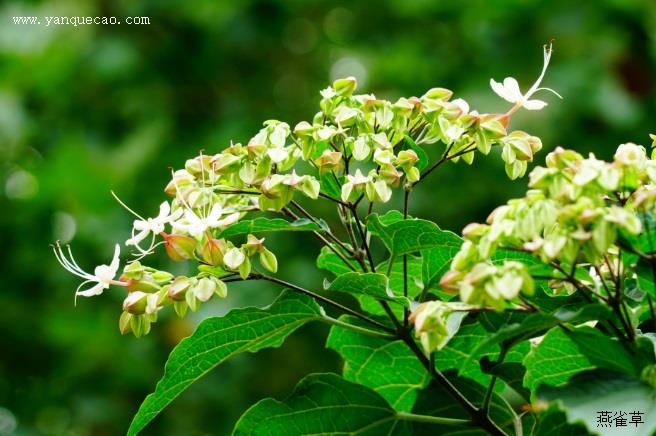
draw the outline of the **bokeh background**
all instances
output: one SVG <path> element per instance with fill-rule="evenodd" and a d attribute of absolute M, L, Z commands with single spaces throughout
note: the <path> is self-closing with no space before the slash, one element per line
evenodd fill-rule
<path fill-rule="evenodd" d="M 544 84 L 561 92 L 563 100 L 544 94 L 550 105 L 543 111 L 516 114 L 512 125 L 542 137 L 546 151 L 560 145 L 608 158 L 620 142 L 649 143 L 648 133 L 655 131 L 656 1 L 476 0 L 462 2 L 430 0 L 354 1 L 248 0 L 141 1 L 66 0 L 1 3 L 0 9 L 0 434 L 33 435 L 114 435 L 124 433 L 142 398 L 153 389 L 169 351 L 202 317 L 219 314 L 239 305 L 266 305 L 278 290 L 265 284 L 230 288 L 230 298 L 207 305 L 201 312 L 182 320 L 164 316 L 146 339 L 120 336 L 117 326 L 121 297 L 116 291 L 72 305 L 77 280 L 58 267 L 48 245 L 56 239 L 72 242 L 79 262 L 89 268 L 110 258 L 114 241 L 126 239 L 132 218 L 109 196 L 110 188 L 141 213 L 154 214 L 172 166 L 178 169 L 201 149 L 213 154 L 232 141 L 246 142 L 267 118 L 281 119 L 293 124 L 316 113 L 320 90 L 337 77 L 355 75 L 363 90 L 389 99 L 419 94 L 436 85 L 450 88 L 481 111 L 504 111 L 508 106 L 489 90 L 489 79 L 515 75 L 526 90 L 542 67 L 542 45 L 555 38 L 555 51 Z M 323 326 L 307 326 L 292 336 L 282 348 L 238 357 L 217 369 L 174 402 L 147 430 L 147 434 L 177 435 L 228 434 L 239 415 L 254 402 L 266 396 L 285 397 L 300 377 L 310 372 L 340 370 L 337 355 L 321 352 L 326 330 Z M 472 169 L 460 164 L 443 167 L 413 195 L 412 213 L 458 232 L 469 221 L 482 220 L 494 206 L 525 190 L 526 179 L 511 184 L 505 177 L 499 155 L 477 160 Z M 269 238 L 282 263 L 280 275 L 319 290 L 323 274 L 312 266 L 319 247 L 314 240 L 301 236 Z M 12 24 L 12 16 L 149 16 L 150 26 L 71 26 L 45 27 Z"/>

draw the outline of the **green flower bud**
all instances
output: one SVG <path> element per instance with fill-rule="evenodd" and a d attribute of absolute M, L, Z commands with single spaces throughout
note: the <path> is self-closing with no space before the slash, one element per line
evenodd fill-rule
<path fill-rule="evenodd" d="M 170 272 L 163 271 L 157 270 L 159 271 L 154 271 L 151 275 L 152 277 L 158 285 L 162 285 L 167 283 L 170 282 L 173 278 L 173 274 L 169 273 Z"/>
<path fill-rule="evenodd" d="M 392 191 L 390 187 L 386 184 L 384 180 L 379 180 L 377 181 L 371 181 L 366 184 L 365 188 L 365 192 L 368 199 L 373 202 L 374 201 L 385 203 L 390 200 L 392 195 Z"/>
<path fill-rule="evenodd" d="M 274 253 L 265 248 L 264 247 L 260 253 L 259 260 L 263 267 L 272 273 L 276 273 L 278 268 L 278 264 L 277 259 Z"/>
<path fill-rule="evenodd" d="M 134 335 L 138 338 L 147 335 L 150 331 L 150 327 L 151 321 L 144 315 L 136 315 L 131 317 L 130 322 L 130 329 Z"/>
<path fill-rule="evenodd" d="M 228 290 L 227 289 L 227 285 L 223 281 L 216 277 L 211 276 L 210 279 L 214 282 L 215 286 L 215 294 L 220 298 L 226 298 Z"/>
<path fill-rule="evenodd" d="M 432 99 L 446 101 L 450 99 L 453 94 L 453 92 L 447 89 L 443 88 L 432 88 L 426 92 L 422 98 L 422 99 Z"/>
<path fill-rule="evenodd" d="M 131 320 L 133 316 L 131 313 L 123 311 L 119 319 L 119 328 L 120 332 L 124 335 L 130 332 L 131 330 Z"/>
<path fill-rule="evenodd" d="M 240 277 L 244 280 L 246 280 L 250 274 L 251 270 L 251 264 L 250 259 L 246 257 L 239 267 L 239 271 Z"/>
<path fill-rule="evenodd" d="M 186 188 L 195 183 L 195 177 L 185 170 L 179 170 L 174 173 L 171 181 L 166 186 L 164 192 L 171 196 L 175 198 L 178 189 L 182 189 Z"/>
<path fill-rule="evenodd" d="M 350 97 L 357 88 L 357 81 L 354 77 L 350 76 L 350 77 L 335 80 L 332 86 L 337 95 L 345 97 Z"/>
<path fill-rule="evenodd" d="M 402 174 L 392 165 L 384 165 L 379 169 L 378 173 L 380 180 L 384 181 L 388 186 L 399 187 Z"/>
<path fill-rule="evenodd" d="M 263 244 L 265 238 L 258 238 L 252 234 L 248 234 L 246 243 L 241 245 L 241 250 L 246 256 L 251 257 L 257 253 L 261 253 L 265 248 Z"/>
<path fill-rule="evenodd" d="M 139 280 L 143 275 L 145 270 L 139 261 L 134 261 L 127 264 L 124 268 L 122 277 L 125 279 L 130 279 Z"/>
<path fill-rule="evenodd" d="M 206 238 L 205 242 L 202 246 L 200 250 L 200 256 L 203 261 L 210 265 L 216 266 L 222 264 L 225 251 L 226 251 L 226 243 L 224 239 L 219 240 L 212 238 Z"/>

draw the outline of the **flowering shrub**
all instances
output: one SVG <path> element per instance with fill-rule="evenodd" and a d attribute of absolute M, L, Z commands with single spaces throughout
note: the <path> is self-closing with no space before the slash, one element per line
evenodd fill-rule
<path fill-rule="evenodd" d="M 513 105 L 503 114 L 481 114 L 443 88 L 432 88 L 421 97 L 402 98 L 393 103 L 368 95 L 354 95 L 358 83 L 352 78 L 340 79 L 321 92 L 320 111 L 310 120 L 295 125 L 270 119 L 245 145 L 235 143 L 215 155 L 199 154 L 174 173 L 164 191 L 170 198 L 162 203 L 156 216 L 146 219 L 116 198 L 135 218 L 131 236 L 125 243 L 137 256 L 120 267 L 120 247 L 117 243 L 112 261 L 87 274 L 78 264 L 69 248 L 56 245 L 53 251 L 64 268 L 84 279 L 75 296 L 93 297 L 112 287 L 127 291 L 118 325 L 122 333 L 146 335 L 162 310 L 173 310 L 179 317 L 213 298 L 225 298 L 233 281 L 258 280 L 282 287 L 281 295 L 267 308 L 242 308 L 205 321 L 173 350 L 154 393 L 145 399 L 128 432 L 139 433 L 164 407 L 201 376 L 235 354 L 279 346 L 289 334 L 310 320 L 332 324 L 326 345 L 344 358 L 344 374 L 310 374 L 283 403 L 267 398 L 247 410 L 235 427 L 235 434 L 315 434 L 320 433 L 449 434 L 478 428 L 491 434 L 548 434 L 556 424 L 573 433 L 587 432 L 578 422 L 597 432 L 597 409 L 610 409 L 630 399 L 632 409 L 654 414 L 655 359 L 654 352 L 656 256 L 653 211 L 656 200 L 656 161 L 648 158 L 644 147 L 623 143 L 610 163 L 558 148 L 547 156 L 547 165 L 531 171 L 528 194 L 494 210 L 486 224 L 469 224 L 461 238 L 431 222 L 407 215 L 412 190 L 448 161 L 470 164 L 478 154 L 487 155 L 497 147 L 509 178 L 522 177 L 542 145 L 540 139 L 520 130 L 508 131 L 511 116 L 519 109 L 540 110 L 548 104 L 533 97 L 540 87 L 551 56 L 551 47 L 545 47 L 544 67 L 537 81 L 523 94 L 515 78 L 489 82 L 494 92 Z M 316 264 L 332 276 L 320 292 L 277 278 L 278 261 L 274 249 L 266 244 L 267 232 L 302 232 L 314 234 L 323 245 Z M 190 263 L 190 275 L 176 275 L 147 265 L 147 256 L 162 248 L 173 261 Z M 342 227 L 335 229 L 311 211 L 312 200 L 333 204 Z M 350 293 L 359 302 L 358 309 L 335 302 L 335 293 Z M 383 211 L 393 195 L 403 195 L 403 210 Z M 642 429 L 647 434 L 656 428 L 656 421 L 646 419 Z M 612 378 L 614 390 L 603 387 Z"/>

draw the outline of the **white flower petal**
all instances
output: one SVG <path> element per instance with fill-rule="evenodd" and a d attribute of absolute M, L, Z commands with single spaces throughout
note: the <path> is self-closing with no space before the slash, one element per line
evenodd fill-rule
<path fill-rule="evenodd" d="M 522 106 L 526 109 L 529 110 L 540 110 L 546 106 L 547 106 L 547 103 L 541 100 L 533 99 L 535 100 L 529 100 L 524 102 Z"/>
<path fill-rule="evenodd" d="M 103 284 L 99 283 L 97 283 L 97 284 L 87 290 L 81 291 L 76 292 L 76 296 L 90 297 L 94 296 L 101 295 L 106 288 Z"/>
<path fill-rule="evenodd" d="M 506 90 L 513 98 L 516 102 L 517 101 L 521 100 L 523 95 L 520 90 L 519 85 L 516 79 L 512 77 L 506 77 L 503 83 Z"/>
<path fill-rule="evenodd" d="M 500 83 L 495 81 L 494 79 L 490 79 L 490 85 L 493 91 L 499 96 L 505 100 L 511 103 L 516 103 L 515 96 L 508 92 L 504 86 Z"/>

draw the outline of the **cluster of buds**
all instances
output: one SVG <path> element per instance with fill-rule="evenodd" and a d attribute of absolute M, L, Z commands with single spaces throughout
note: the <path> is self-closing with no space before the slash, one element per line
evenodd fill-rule
<path fill-rule="evenodd" d="M 58 244 L 55 248 L 56 257 L 66 269 L 85 280 L 75 294 L 82 296 L 98 295 L 111 286 L 127 288 L 128 293 L 120 323 L 121 330 L 141 335 L 147 333 L 159 310 L 171 304 L 179 315 L 189 308 L 194 310 L 213 295 L 226 296 L 226 285 L 221 279 L 231 275 L 247 280 L 253 268 L 252 258 L 257 255 L 261 266 L 270 272 L 277 272 L 277 258 L 263 244 L 263 240 L 252 235 L 240 246 L 220 235 L 251 213 L 280 212 L 294 216 L 287 208 L 297 194 L 312 199 L 322 196 L 335 203 L 347 203 L 352 207 L 365 197 L 369 202 L 387 203 L 396 188 L 411 189 L 422 177 L 421 170 L 427 165 L 427 154 L 423 149 L 442 142 L 442 160 L 473 162 L 476 151 L 487 155 L 495 145 L 503 147 L 502 154 L 509 176 L 513 178 L 523 175 L 527 164 L 541 147 L 540 140 L 520 131 L 506 132 L 509 116 L 522 106 L 532 110 L 547 103 L 528 99 L 537 90 L 547 65 L 550 49 L 545 51 L 545 65 L 540 77 L 528 93 L 521 95 L 514 79 L 508 78 L 502 84 L 492 83 L 493 91 L 515 105 L 505 114 L 481 114 L 470 110 L 468 103 L 461 99 L 451 99 L 452 92 L 443 88 L 432 88 L 421 97 L 401 98 L 392 103 L 369 94 L 356 95 L 357 81 L 351 77 L 337 80 L 321 92 L 320 110 L 311 121 L 301 121 L 293 129 L 285 122 L 270 119 L 245 145 L 234 143 L 215 155 L 202 154 L 186 161 L 184 168 L 174 172 L 164 191 L 172 198 L 161 203 L 157 217 L 144 218 L 117 199 L 135 218 L 130 238 L 124 243 L 136 251 L 137 259 L 126 265 L 122 276 L 117 279 L 120 252 L 118 244 L 111 264 L 98 266 L 93 274 L 83 271 L 75 262 L 70 251 L 66 254 Z M 193 277 L 179 277 L 141 265 L 140 261 L 162 245 L 172 261 L 197 261 L 200 273 Z M 90 282 L 90 288 L 79 290 Z"/>
<path fill-rule="evenodd" d="M 484 302 L 500 310 L 504 307 L 500 300 L 513 300 L 519 290 L 530 295 L 533 286 L 531 278 L 523 264 L 509 261 L 497 266 L 492 261 L 497 248 L 507 248 L 530 253 L 546 264 L 572 265 L 578 262 L 594 265 L 601 271 L 609 264 L 613 264 L 618 252 L 617 241 L 620 236 L 632 237 L 641 233 L 642 227 L 639 212 L 653 213 L 656 194 L 656 161 L 648 158 L 645 147 L 628 143 L 619 146 L 612 162 L 599 161 L 592 154 L 586 159 L 576 152 L 559 148 L 546 157 L 547 167 L 536 167 L 530 175 L 529 190 L 524 198 L 514 199 L 493 211 L 485 224 L 470 224 L 463 231 L 464 243 L 452 262 L 451 269 L 442 279 L 442 287 L 460 292 L 462 302 Z M 561 279 L 551 283 L 554 290 L 571 292 L 572 288 Z"/>

